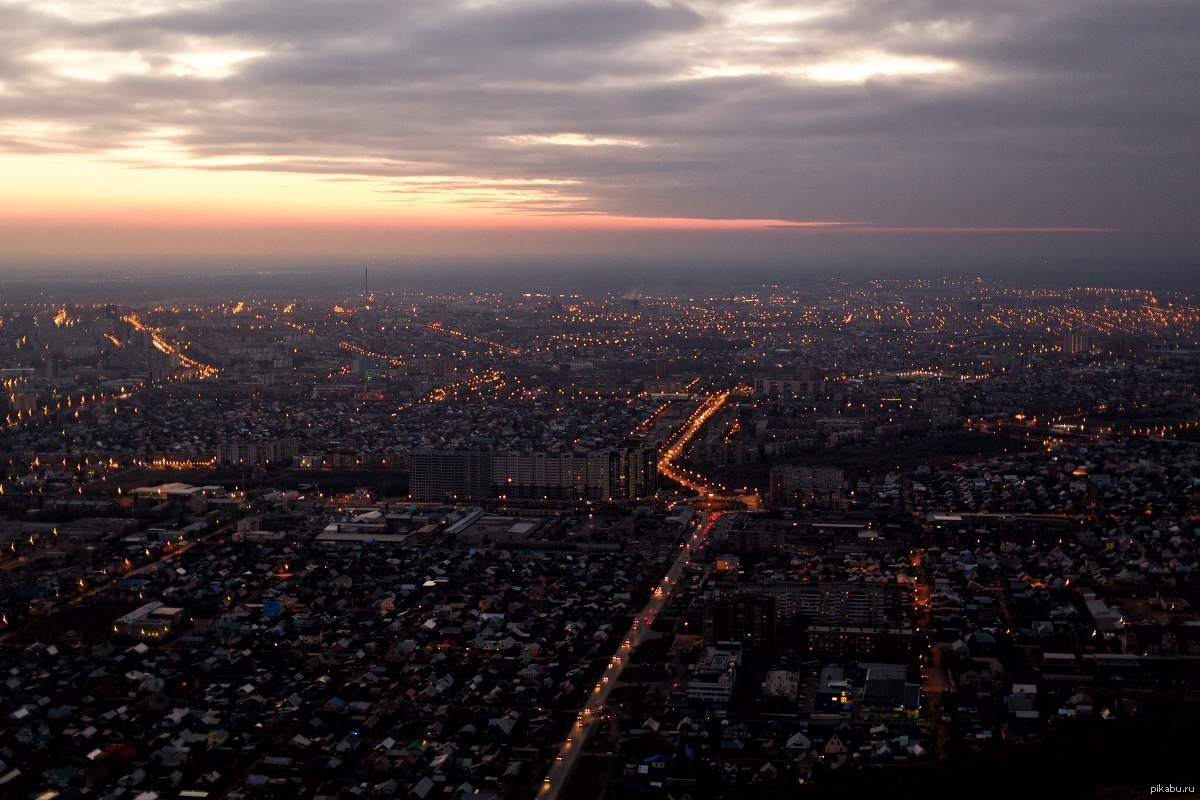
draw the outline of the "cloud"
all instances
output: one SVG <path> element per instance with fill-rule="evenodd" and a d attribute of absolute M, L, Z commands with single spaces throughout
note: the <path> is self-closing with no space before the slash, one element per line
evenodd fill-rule
<path fill-rule="evenodd" d="M 557 133 L 548 135 L 518 135 L 498 137 L 499 142 L 520 146 L 557 145 L 575 147 L 647 147 L 648 143 L 637 139 L 618 137 L 595 136 L 577 133 Z"/>
<path fill-rule="evenodd" d="M 931 0 L 778 2 L 759 0 L 536 2 L 263 0 L 55 3 L 10 1 L 0 7 L 0 151 L 93 155 L 139 167 L 317 175 L 370 182 L 383 205 L 398 206 L 439 193 L 450 203 L 513 213 L 581 213 L 650 218 L 857 221 L 883 229 L 1115 229 L 1189 233 L 1200 210 L 1195 184 L 1198 64 L 1193 33 L 1200 28 L 1200 5 L 1191 0 L 1132 3 Z"/>

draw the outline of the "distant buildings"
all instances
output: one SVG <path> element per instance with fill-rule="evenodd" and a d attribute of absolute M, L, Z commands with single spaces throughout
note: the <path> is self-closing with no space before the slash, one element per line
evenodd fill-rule
<path fill-rule="evenodd" d="M 768 396 L 803 397 L 818 395 L 824 392 L 827 388 L 828 384 L 823 380 L 768 377 L 757 377 L 754 383 L 756 393 Z"/>
<path fill-rule="evenodd" d="M 815 625 L 860 627 L 887 626 L 889 622 L 903 617 L 906 612 L 906 601 L 911 602 L 911 587 L 902 583 L 865 582 L 841 580 L 821 581 L 793 581 L 765 582 L 743 585 L 742 590 L 774 598 L 780 624 L 789 624 L 802 618 Z"/>
<path fill-rule="evenodd" d="M 606 500 L 627 500 L 652 496 L 657 489 L 657 454 L 654 448 L 642 446 L 598 450 L 554 452 L 495 453 L 492 462 L 492 490 L 494 495 L 515 499 Z"/>
<path fill-rule="evenodd" d="M 907 621 L 908 607 L 911 603 L 911 585 L 894 582 L 864 582 L 844 580 L 787 580 L 743 584 L 731 599 L 712 602 L 706 609 L 705 622 L 706 641 L 734 641 L 771 647 L 780 628 L 797 626 L 804 631 L 809 655 L 831 660 L 905 657 L 912 647 L 913 631 Z"/>
<path fill-rule="evenodd" d="M 260 440 L 234 439 L 223 442 L 218 449 L 217 460 L 220 465 L 263 465 L 290 466 L 299 454 L 299 444 L 294 438 Z"/>
<path fill-rule="evenodd" d="M 891 659 L 907 658 L 911 653 L 914 639 L 912 629 L 908 627 L 855 627 L 814 625 L 807 628 L 807 651 L 810 656 L 827 661 L 841 662 L 854 660 L 886 658 Z"/>
<path fill-rule="evenodd" d="M 335 304 L 261 302 L 146 309 L 0 305 L 0 512 L 0 629 L 13 632 L 0 645 L 0 783 L 12 797 L 90 790 L 99 796 L 532 797 L 567 734 L 577 751 L 597 748 L 585 778 L 619 796 L 659 797 L 695 778 L 700 795 L 781 795 L 848 771 L 929 759 L 947 739 L 972 749 L 1052 736 L 1058 721 L 1148 716 L 1198 696 L 1200 476 L 1196 371 L 1200 308 L 1183 298 L 1110 291 L 1030 292 L 972 282 L 755 291 L 752 296 L 675 299 L 392 295 Z M 690 506 L 675 489 L 654 503 L 660 450 L 714 495 Z M 751 513 L 709 514 L 754 490 L 765 500 Z M 1163 730 L 1143 738 L 1157 746 L 1180 737 Z M 100 631 L 65 624 L 97 618 Z M 637 508 L 582 508 L 617 501 Z"/>
<path fill-rule="evenodd" d="M 491 453 L 478 450 L 447 450 L 427 449 L 412 453 L 410 457 L 410 494 L 415 500 L 432 501 L 460 499 L 478 499 L 491 496 Z"/>
<path fill-rule="evenodd" d="M 820 467 L 786 465 L 773 467 L 770 472 L 770 501 L 776 505 L 798 505 L 822 501 L 830 503 L 843 498 L 846 482 L 843 470 L 833 467 Z"/>
<path fill-rule="evenodd" d="M 639 446 L 596 450 L 544 451 L 522 452 L 470 450 L 425 450 L 412 454 L 410 461 L 410 494 L 416 500 L 435 500 L 495 497 L 518 499 L 588 500 L 596 501 L 637 499 L 652 496 L 657 490 L 657 452 L 653 447 Z"/>

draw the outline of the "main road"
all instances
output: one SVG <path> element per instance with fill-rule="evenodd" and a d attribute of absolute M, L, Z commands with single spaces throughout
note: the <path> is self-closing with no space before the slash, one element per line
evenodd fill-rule
<path fill-rule="evenodd" d="M 538 800 L 556 800 L 565 785 L 588 738 L 597 726 L 593 724 L 597 715 L 607 703 L 608 698 L 628 663 L 630 654 L 640 643 L 655 637 L 649 630 L 654 617 L 665 605 L 696 550 L 703 546 L 723 512 L 712 512 L 685 540 L 676 558 L 652 593 L 651 598 L 634 618 L 633 625 L 610 660 L 604 672 L 578 713 L 577 717 L 542 783 L 537 795 Z"/>
<path fill-rule="evenodd" d="M 709 395 L 687 419 L 679 430 L 667 440 L 659 458 L 659 473 L 692 491 L 697 492 L 700 500 L 735 501 L 753 510 L 758 506 L 759 498 L 756 491 L 735 495 L 726 487 L 694 471 L 680 465 L 676 461 L 684 452 L 691 439 L 695 437 L 712 416 L 722 408 L 731 396 L 747 393 L 748 388 L 740 387 L 732 390 L 722 390 Z"/>
<path fill-rule="evenodd" d="M 634 618 L 633 624 L 583 705 L 549 769 L 537 794 L 537 800 L 556 800 L 567 782 L 587 739 L 596 727 L 593 723 L 628 663 L 630 654 L 640 643 L 654 637 L 649 630 L 655 616 L 665 605 L 695 551 L 702 547 L 724 512 L 710 512 L 693 532 L 685 539 L 678 554 L 652 593 L 651 598 Z M 729 496 L 725 487 L 708 481 L 702 476 L 678 465 L 675 461 L 712 416 L 722 408 L 731 395 L 747 391 L 746 389 L 722 390 L 709 395 L 666 443 L 659 460 L 659 473 L 700 494 L 699 500 L 725 500 L 736 506 L 739 502 L 753 509 L 757 504 L 757 496 L 752 494 L 739 497 Z"/>

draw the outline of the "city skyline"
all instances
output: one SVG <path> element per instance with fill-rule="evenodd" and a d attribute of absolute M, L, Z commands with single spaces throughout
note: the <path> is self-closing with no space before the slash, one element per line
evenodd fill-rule
<path fill-rule="evenodd" d="M 619 293 L 388 289 L 372 267 L 314 295 L 311 276 L 265 271 L 291 299 L 262 299 L 213 268 L 181 276 L 86 282 L 88 302 L 0 297 L 0 777 L 5 797 L 272 800 L 345 798 L 479 800 L 696 800 L 908 796 L 986 799 L 1029 790 L 1078 800 L 1193 791 L 1172 766 L 1185 762 L 1200 685 L 1193 663 L 1200 654 L 1200 299 L 1179 292 L 1092 286 L 1058 288 L 976 279 L 847 279 Z M 1112 765 L 1103 770 L 1049 769 L 1090 759 Z"/>
<path fill-rule="evenodd" d="M 1198 22 L 1195 4 L 894 4 L 885 9 L 851 3 L 621 2 L 592 7 L 561 3 L 309 4 L 154 1 L 143 3 L 7 3 L 0 5 L 5 54 L 0 67 L 0 225 L 7 271 L 32 265 L 168 264 L 213 260 L 268 264 L 364 259 L 392 262 L 586 259 L 751 267 L 858 264 L 883 270 L 897 261 L 968 272 L 1096 260 L 1120 267 L 1149 261 L 1186 282 L 1196 249 L 1195 113 L 1185 101 L 1198 82 L 1191 35 Z"/>

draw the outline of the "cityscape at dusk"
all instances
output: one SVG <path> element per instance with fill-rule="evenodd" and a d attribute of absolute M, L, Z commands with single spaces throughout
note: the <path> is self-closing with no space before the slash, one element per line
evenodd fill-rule
<path fill-rule="evenodd" d="M 770 797 L 870 793 L 877 769 L 916 792 L 947 769 L 992 770 L 1000 753 L 1031 766 L 1102 735 L 1107 743 L 1173 730 L 1195 710 L 1198 633 L 1195 538 L 1200 534 L 1200 304 L 1185 295 L 1134 289 L 1020 287 L 994 281 L 933 279 L 757 285 L 723 296 L 376 292 L 364 271 L 362 289 L 342 297 L 181 303 L 7 303 L 0 318 L 4 412 L 0 434 L 0 652 L 5 670 L 0 778 L 16 796 L 181 797 Z M 1148 780 L 1153 762 L 1054 785 L 1069 797 Z"/>
<path fill-rule="evenodd" d="M 741 0 L 302 0 L 0 0 L 0 797 L 4 800 L 838 800 L 848 798 L 1121 800 L 1196 794 L 1195 721 L 1200 713 L 1200 122 L 1200 5 L 1194 2 Z"/>

